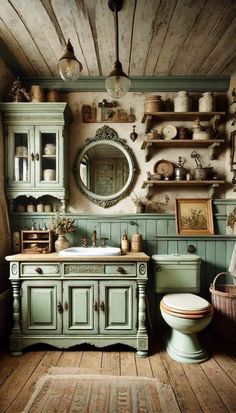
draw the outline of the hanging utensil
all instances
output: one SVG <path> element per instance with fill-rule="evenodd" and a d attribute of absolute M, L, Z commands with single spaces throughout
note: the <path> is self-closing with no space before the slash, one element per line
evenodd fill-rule
<path fill-rule="evenodd" d="M 197 168 L 202 168 L 202 164 L 200 159 L 200 155 L 199 154 L 198 155 L 196 151 L 192 151 L 191 156 L 195 161 L 196 163 Z"/>

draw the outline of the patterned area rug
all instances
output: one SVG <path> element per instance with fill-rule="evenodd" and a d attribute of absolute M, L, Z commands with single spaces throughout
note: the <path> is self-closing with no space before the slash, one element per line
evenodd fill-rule
<path fill-rule="evenodd" d="M 161 384 L 157 379 L 141 377 L 128 377 L 92 374 L 57 374 L 49 372 L 50 373 L 40 378 L 37 384 L 34 392 L 23 413 L 37 413 L 41 412 L 46 413 L 68 413 L 154 413 L 179 413 L 180 411 L 176 402 L 171 386 L 165 384 Z"/>

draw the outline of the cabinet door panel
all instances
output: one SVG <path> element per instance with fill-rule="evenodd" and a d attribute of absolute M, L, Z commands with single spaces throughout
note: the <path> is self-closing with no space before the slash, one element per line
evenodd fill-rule
<path fill-rule="evenodd" d="M 62 138 L 60 139 L 62 135 L 62 128 L 53 126 L 49 126 L 45 127 L 35 127 L 35 131 L 36 153 L 39 155 L 37 159 L 35 171 L 35 183 L 36 187 L 44 188 L 52 185 L 54 189 L 63 186 L 63 173 L 64 169 L 62 164 L 64 157 L 64 153 L 63 149 Z M 59 138 L 61 143 L 59 146 Z M 59 158 L 60 160 L 60 166 L 59 163 Z"/>
<path fill-rule="evenodd" d="M 97 305 L 98 289 L 98 285 L 97 281 L 76 280 L 78 281 L 65 281 L 64 283 L 63 294 L 64 298 L 63 302 L 64 312 L 64 334 L 79 334 L 77 332 L 89 334 L 87 333 L 98 334 L 98 310 Z"/>
<path fill-rule="evenodd" d="M 137 285 L 135 281 L 122 281 L 114 280 L 109 282 L 108 281 L 100 282 L 99 298 L 100 312 L 100 333 L 115 334 L 120 333 L 125 334 L 136 333 L 137 311 L 137 306 L 136 291 Z"/>
<path fill-rule="evenodd" d="M 6 154 L 6 172 L 7 188 L 28 188 L 34 186 L 34 131 L 33 127 L 17 126 L 8 126 L 8 151 Z"/>
<path fill-rule="evenodd" d="M 21 302 L 22 306 L 22 329 L 23 333 L 32 334 L 37 334 L 41 333 L 43 334 L 51 332 L 54 334 L 60 334 L 62 331 L 62 315 L 58 310 L 58 306 L 61 302 L 61 282 L 41 281 L 25 281 L 22 285 L 22 298 Z"/>

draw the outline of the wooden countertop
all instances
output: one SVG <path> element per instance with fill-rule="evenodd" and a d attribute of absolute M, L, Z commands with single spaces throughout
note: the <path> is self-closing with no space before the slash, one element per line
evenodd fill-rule
<path fill-rule="evenodd" d="M 146 262 L 150 260 L 150 257 L 146 254 L 142 252 L 136 252 L 138 253 L 131 252 L 117 256 L 73 256 L 69 257 L 61 256 L 55 252 L 54 253 L 44 254 L 27 254 L 25 253 L 6 256 L 5 259 L 8 261 L 18 261 L 16 262 L 22 261 L 27 262 L 36 261 L 40 262 L 44 261 L 49 262 L 105 262 L 103 261 L 110 262 L 118 261 L 121 262 L 130 262 L 134 261 L 141 262 Z"/>

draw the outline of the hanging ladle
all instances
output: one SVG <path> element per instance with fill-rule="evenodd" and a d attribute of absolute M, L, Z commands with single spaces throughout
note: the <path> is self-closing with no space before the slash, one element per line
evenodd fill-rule
<path fill-rule="evenodd" d="M 196 151 L 192 151 L 191 156 L 191 157 L 195 159 L 196 164 L 197 168 L 202 168 L 202 166 L 200 158 Z"/>

